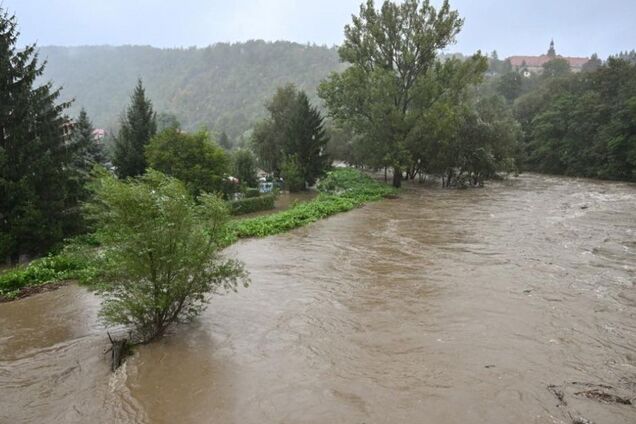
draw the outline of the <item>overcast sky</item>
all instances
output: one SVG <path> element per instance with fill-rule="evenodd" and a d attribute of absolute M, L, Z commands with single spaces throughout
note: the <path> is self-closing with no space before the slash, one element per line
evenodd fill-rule
<path fill-rule="evenodd" d="M 3 7 L 16 14 L 21 30 L 21 44 L 36 42 L 41 46 L 52 45 L 138 44 L 166 47 L 204 46 L 223 41 L 242 41 L 251 39 L 286 40 L 332 45 L 341 43 L 344 26 L 358 9 L 361 0 L 0 0 Z M 636 48 L 636 0 L 452 0 L 451 4 L 465 19 L 465 25 L 456 44 L 447 50 L 471 54 L 478 49 L 489 52 L 496 48 L 500 56 L 541 54 L 547 50 L 550 39 L 554 38 L 558 54 L 574 56 L 588 56 L 595 52 L 604 58 L 615 52 Z M 433 0 L 438 5 L 442 0 Z"/>

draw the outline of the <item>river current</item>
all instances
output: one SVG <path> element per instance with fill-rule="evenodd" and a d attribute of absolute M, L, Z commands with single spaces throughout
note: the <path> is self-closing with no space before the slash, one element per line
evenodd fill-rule
<path fill-rule="evenodd" d="M 535 175 L 526 175 L 472 190 L 451 190 L 407 184 L 399 199 L 380 201 L 279 236 L 243 241 L 228 249 L 228 254 L 244 261 L 251 275 L 251 287 L 212 300 L 207 310 L 193 323 L 179 326 L 158 342 L 139 348 L 115 374 L 110 372 L 107 331 L 98 321 L 99 298 L 75 285 L 0 305 L 0 423 L 483 423 L 570 423 L 580 418 L 599 423 L 636 423 L 636 406 L 614 401 L 618 398 L 636 403 L 636 185 Z"/>

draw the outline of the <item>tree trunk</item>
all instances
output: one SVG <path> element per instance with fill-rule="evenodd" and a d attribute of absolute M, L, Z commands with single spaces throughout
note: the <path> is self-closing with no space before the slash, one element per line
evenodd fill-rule
<path fill-rule="evenodd" d="M 401 171 L 399 167 L 394 167 L 393 172 L 393 181 L 392 185 L 396 188 L 400 188 L 401 186 L 402 175 Z"/>

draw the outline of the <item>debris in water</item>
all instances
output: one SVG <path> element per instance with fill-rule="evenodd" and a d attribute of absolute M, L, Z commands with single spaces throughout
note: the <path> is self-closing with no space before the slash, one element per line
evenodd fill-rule
<path fill-rule="evenodd" d="M 631 399 L 627 399 L 614 394 L 604 392 L 598 389 L 592 389 L 573 393 L 577 396 L 582 396 L 591 399 L 606 403 L 616 403 L 626 405 L 632 405 Z"/>
<path fill-rule="evenodd" d="M 555 385 L 548 385 L 547 387 L 549 391 L 555 395 L 555 396 L 559 401 L 558 407 L 565 406 L 567 406 L 567 402 L 565 400 L 565 395 L 563 389 Z"/>

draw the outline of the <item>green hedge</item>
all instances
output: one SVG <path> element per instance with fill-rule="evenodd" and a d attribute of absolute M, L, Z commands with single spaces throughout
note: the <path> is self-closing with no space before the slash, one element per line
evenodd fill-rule
<path fill-rule="evenodd" d="M 259 197 L 261 194 L 258 188 L 247 188 L 245 191 L 245 196 L 246 198 L 250 198 Z"/>
<path fill-rule="evenodd" d="M 271 194 L 255 197 L 251 197 L 228 202 L 228 206 L 232 215 L 239 215 L 266 210 L 273 209 L 276 196 Z"/>

